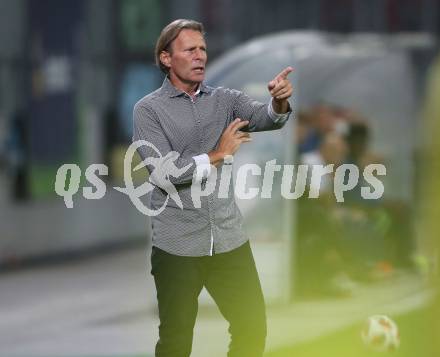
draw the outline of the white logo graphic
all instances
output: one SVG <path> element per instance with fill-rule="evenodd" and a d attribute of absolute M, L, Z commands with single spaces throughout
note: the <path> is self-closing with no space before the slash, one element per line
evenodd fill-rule
<path fill-rule="evenodd" d="M 238 168 L 236 178 L 236 186 L 233 194 L 240 199 L 271 198 L 275 172 L 280 172 L 281 178 L 281 196 L 286 199 L 297 199 L 303 196 L 306 191 L 308 172 L 311 171 L 311 175 L 308 193 L 308 197 L 312 199 L 318 198 L 321 192 L 321 184 L 325 176 L 332 178 L 332 190 L 336 201 L 340 203 L 344 202 L 344 193 L 352 190 L 359 184 L 361 174 L 359 168 L 352 164 L 344 164 L 335 168 L 333 164 L 325 165 L 278 165 L 275 159 L 265 163 L 264 170 L 258 164 L 245 164 Z M 118 191 L 127 195 L 138 210 L 146 216 L 156 216 L 164 210 L 171 198 L 179 208 L 183 210 L 183 204 L 175 184 L 179 178 L 187 172 L 194 162 L 178 168 L 179 152 L 172 151 L 163 156 L 159 150 L 151 143 L 145 140 L 134 141 L 128 148 L 124 158 L 124 179 L 125 187 L 113 187 Z M 232 193 L 229 189 L 232 181 L 232 165 L 224 165 L 219 178 L 216 166 L 208 164 L 199 164 L 195 169 L 192 175 L 192 182 L 189 178 L 184 181 L 191 182 L 191 198 L 195 209 L 201 207 L 201 199 L 215 193 L 220 198 L 226 198 Z M 82 173 L 80 167 L 75 164 L 64 164 L 58 169 L 55 184 L 55 192 L 64 199 L 66 207 L 73 208 L 73 196 L 78 192 Z M 360 196 L 364 199 L 380 199 L 384 193 L 384 184 L 376 177 L 386 175 L 386 167 L 381 164 L 369 164 L 364 169 L 362 175 L 364 184 L 360 189 Z M 85 170 L 85 179 L 94 186 L 82 187 L 82 193 L 85 199 L 99 199 L 105 196 L 106 190 L 105 182 L 97 175 L 108 175 L 108 167 L 103 164 L 92 164 Z M 147 157 L 133 169 L 134 172 L 146 166 L 150 174 L 149 179 L 137 187 L 133 186 L 132 167 L 133 158 L 137 150 L 144 147 L 148 148 Z M 156 188 L 165 191 L 167 197 L 158 209 L 152 209 L 143 204 L 141 198 Z M 257 177 L 262 175 L 262 187 L 248 187 L 249 176 Z"/>
<path fill-rule="evenodd" d="M 184 209 L 178 193 L 174 185 L 170 180 L 170 176 L 177 178 L 184 174 L 188 170 L 192 164 L 189 164 L 180 169 L 173 163 L 179 158 L 179 153 L 174 151 L 169 152 L 164 158 L 158 149 L 151 143 L 145 140 L 139 140 L 132 143 L 129 147 L 124 158 L 124 176 L 125 188 L 118 187 L 114 187 L 117 191 L 127 194 L 137 209 L 142 213 L 149 216 L 154 216 L 160 214 L 167 205 L 169 198 L 173 199 L 179 208 Z M 158 156 L 157 158 L 149 157 L 145 159 L 132 170 L 136 171 L 149 165 L 155 167 L 151 173 L 148 181 L 135 188 L 133 184 L 131 173 L 131 168 L 133 157 L 138 148 L 145 146 L 151 147 Z M 155 186 L 159 187 L 167 193 L 166 199 L 160 208 L 156 210 L 152 210 L 144 205 L 140 198 L 153 190 Z"/>

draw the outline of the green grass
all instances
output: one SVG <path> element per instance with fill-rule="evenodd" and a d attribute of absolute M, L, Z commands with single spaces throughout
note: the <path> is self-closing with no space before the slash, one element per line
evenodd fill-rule
<path fill-rule="evenodd" d="M 362 323 L 317 339 L 306 343 L 298 344 L 294 346 L 280 349 L 266 353 L 264 357 L 359 357 L 384 356 L 407 357 L 439 357 L 434 355 L 433 348 L 433 343 L 440 343 L 440 335 L 438 331 L 434 332 L 431 328 L 430 322 L 431 318 L 431 310 L 427 309 L 423 309 L 399 316 L 394 319 L 399 327 L 401 339 L 401 343 L 400 347 L 397 351 L 386 353 L 380 353 L 369 350 L 363 345 L 360 335 Z"/>

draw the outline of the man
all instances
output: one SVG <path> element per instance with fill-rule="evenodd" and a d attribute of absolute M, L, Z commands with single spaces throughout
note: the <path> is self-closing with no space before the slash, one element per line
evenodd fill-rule
<path fill-rule="evenodd" d="M 176 20 L 165 27 L 157 41 L 155 53 L 156 62 L 166 76 L 161 88 L 141 99 L 134 107 L 134 131 L 133 140 L 145 140 L 153 144 L 163 156 L 173 151 L 180 153 L 174 163 L 176 169 L 189 168 L 176 177 L 167 174 L 167 179 L 175 186 L 179 195 L 181 206 L 168 197 L 167 189 L 159 186 L 152 191 L 149 204 L 153 210 L 166 203 L 165 208 L 159 215 L 152 217 L 152 240 L 151 271 L 156 285 L 160 319 L 159 338 L 156 347 L 156 356 L 189 356 L 191 352 L 193 331 L 198 308 L 198 296 L 204 286 L 208 291 L 229 323 L 231 338 L 228 357 L 255 357 L 263 355 L 266 333 L 266 322 L 264 301 L 258 276 L 248 240 L 242 228 L 242 217 L 235 202 L 232 185 L 227 198 L 219 198 L 216 192 L 201 198 L 201 207 L 196 209 L 191 198 L 191 185 L 199 178 L 205 186 L 212 165 L 222 170 L 225 158 L 231 164 L 233 154 L 237 151 L 242 143 L 250 141 L 249 132 L 279 129 L 284 125 L 291 111 L 288 100 L 292 93 L 292 85 L 286 77 L 292 70 L 289 66 L 270 82 L 268 87 L 273 99 L 269 105 L 256 102 L 239 91 L 207 86 L 204 82 L 207 53 L 202 24 L 191 20 Z M 148 164 L 148 158 L 158 155 L 147 145 L 138 149 L 150 173 L 163 169 Z M 202 178 L 198 174 L 207 167 Z M 221 176 L 219 171 L 217 185 Z"/>

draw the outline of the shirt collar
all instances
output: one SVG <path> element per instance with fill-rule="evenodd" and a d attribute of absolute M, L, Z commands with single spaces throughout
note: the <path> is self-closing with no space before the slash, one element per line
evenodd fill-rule
<path fill-rule="evenodd" d="M 167 75 L 164 80 L 160 91 L 165 93 L 171 97 L 176 97 L 187 93 L 175 87 L 171 82 L 168 77 Z M 195 94 L 197 95 L 201 92 L 204 93 L 210 93 L 212 90 L 209 86 L 205 85 L 203 81 L 199 86 Z"/>

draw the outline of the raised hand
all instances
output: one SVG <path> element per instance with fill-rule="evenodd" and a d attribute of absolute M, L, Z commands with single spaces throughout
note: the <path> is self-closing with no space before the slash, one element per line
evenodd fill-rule
<path fill-rule="evenodd" d="M 275 102 L 276 101 L 279 102 L 286 101 L 292 95 L 293 91 L 293 87 L 290 81 L 287 77 L 293 70 L 293 68 L 289 66 L 282 71 L 272 80 L 268 84 L 268 89 Z"/>

